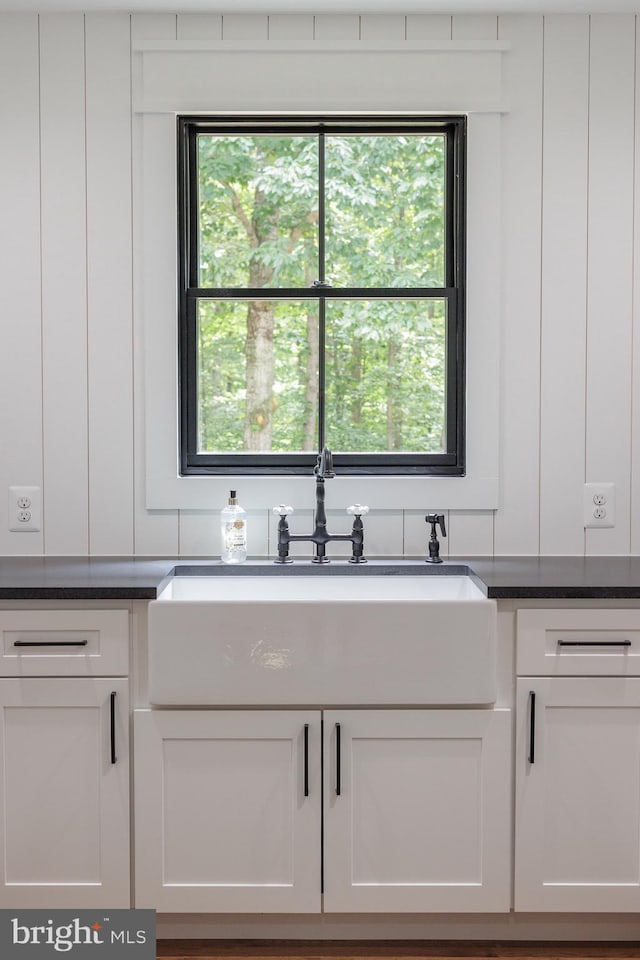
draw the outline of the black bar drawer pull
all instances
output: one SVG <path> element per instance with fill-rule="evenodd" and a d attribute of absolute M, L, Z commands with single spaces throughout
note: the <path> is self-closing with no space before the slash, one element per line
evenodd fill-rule
<path fill-rule="evenodd" d="M 627 640 L 607 641 L 599 641 L 579 640 L 575 641 L 563 640 L 558 640 L 558 646 L 564 646 L 577 647 L 581 646 L 592 647 L 630 647 L 633 643 L 628 639 Z"/>
<path fill-rule="evenodd" d="M 536 695 L 534 691 L 530 691 L 529 696 L 530 719 L 529 740 L 529 753 L 528 760 L 531 765 L 535 762 L 535 711 Z"/>
<path fill-rule="evenodd" d="M 304 727 L 304 796 L 309 797 L 309 724 L 305 724 Z"/>
<path fill-rule="evenodd" d="M 116 692 L 114 690 L 110 695 L 110 740 L 111 764 L 117 763 L 116 748 L 115 711 Z"/>
<path fill-rule="evenodd" d="M 336 795 L 341 796 L 341 727 L 340 723 L 336 723 L 335 727 L 336 743 Z"/>
<path fill-rule="evenodd" d="M 45 640 L 39 641 L 34 641 L 18 640 L 14 641 L 14 647 L 80 647 L 88 645 L 88 639 L 81 639 L 83 640 L 49 641 Z"/>

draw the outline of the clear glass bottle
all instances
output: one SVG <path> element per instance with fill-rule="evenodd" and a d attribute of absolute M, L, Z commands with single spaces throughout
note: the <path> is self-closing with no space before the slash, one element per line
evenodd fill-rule
<path fill-rule="evenodd" d="M 227 506 L 220 513 L 221 529 L 221 560 L 225 563 L 231 564 L 244 562 L 247 558 L 247 530 L 246 511 L 238 503 L 235 489 L 231 490 Z"/>

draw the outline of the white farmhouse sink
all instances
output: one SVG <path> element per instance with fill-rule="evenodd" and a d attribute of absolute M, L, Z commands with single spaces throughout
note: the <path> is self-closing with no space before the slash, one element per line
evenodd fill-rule
<path fill-rule="evenodd" d="M 149 607 L 149 702 L 159 705 L 406 705 L 492 703 L 496 696 L 496 601 L 488 600 L 467 576 L 326 576 L 320 575 L 288 576 L 284 571 L 278 576 L 215 576 L 175 577 Z"/>
<path fill-rule="evenodd" d="M 376 603 L 386 603 L 392 601 L 463 601 L 484 599 L 482 594 L 468 576 L 329 576 L 322 575 L 292 576 L 285 573 L 281 576 L 173 577 L 157 602 L 183 603 L 188 602 L 257 602 L 261 603 L 340 602 L 366 601 Z"/>

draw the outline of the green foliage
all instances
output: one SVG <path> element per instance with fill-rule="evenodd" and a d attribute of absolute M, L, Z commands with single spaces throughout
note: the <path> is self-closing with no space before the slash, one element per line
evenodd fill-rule
<path fill-rule="evenodd" d="M 246 305 L 240 301 L 200 301 L 198 386 L 200 403 L 199 445 L 202 451 L 233 452 L 243 449 L 243 428 L 246 398 Z M 297 301 L 276 301 L 274 305 L 275 378 L 271 405 L 273 413 L 273 449 L 280 451 L 300 451 L 304 441 L 303 425 L 307 414 L 306 393 L 306 363 L 308 348 L 306 332 L 309 309 L 316 310 L 318 306 Z"/>
<path fill-rule="evenodd" d="M 392 301 L 332 301 L 327 306 L 327 436 L 338 438 L 335 449 L 353 452 L 379 452 L 397 450 L 416 452 L 441 452 L 444 448 L 444 404 L 445 314 L 443 301 L 398 300 Z"/>
<path fill-rule="evenodd" d="M 442 136 L 412 136 L 382 135 L 331 137 L 327 143 L 327 247 L 328 273 L 333 283 L 342 286 L 444 286 L 444 141 Z"/>
<path fill-rule="evenodd" d="M 314 136 L 199 135 L 200 285 L 204 287 L 262 287 L 271 306 L 273 353 L 257 360 L 270 368 L 268 395 L 259 397 L 248 385 L 247 302 L 210 299 L 200 303 L 198 333 L 199 450 L 225 452 L 251 449 L 259 430 L 269 430 L 269 448 L 281 452 L 317 448 L 317 419 L 307 380 L 312 376 L 312 394 L 317 391 L 317 301 L 276 300 L 278 287 L 309 287 L 318 276 L 318 174 L 317 141 Z M 446 303 L 438 299 L 326 300 L 326 438 L 334 451 L 442 451 L 445 425 L 445 359 Z M 335 287 L 444 286 L 444 138 L 438 135 L 344 135 L 326 138 L 326 275 Z M 261 410 L 259 422 L 252 420 L 253 408 Z"/>
<path fill-rule="evenodd" d="M 317 215 L 318 173 L 317 142 L 314 137 L 258 136 L 219 136 L 201 135 L 199 139 L 200 285 L 204 287 L 247 287 L 251 285 L 251 265 L 272 272 L 260 286 L 304 286 L 305 265 L 317 263 Z"/>

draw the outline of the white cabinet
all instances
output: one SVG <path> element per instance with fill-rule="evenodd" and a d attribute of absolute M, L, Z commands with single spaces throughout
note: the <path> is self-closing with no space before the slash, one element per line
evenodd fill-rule
<path fill-rule="evenodd" d="M 126 908 L 130 906 L 129 781 L 129 614 L 127 610 L 69 609 L 0 610 L 0 840 L 0 908 Z"/>
<path fill-rule="evenodd" d="M 250 912 L 307 913 L 320 911 L 321 790 L 320 767 L 321 724 L 319 711 L 162 711 L 136 710 L 135 715 L 136 906 L 171 912 Z"/>
<path fill-rule="evenodd" d="M 536 668 L 547 675 L 520 677 L 517 682 L 515 903 L 516 911 L 637 912 L 640 908 L 640 679 L 628 674 L 637 672 L 635 650 L 640 618 L 638 611 L 520 611 L 518 635 L 518 672 Z M 595 676 L 600 660 L 602 673 L 611 674 L 617 661 L 619 676 Z M 540 636 L 536 653 L 535 632 Z M 572 670 L 577 676 L 565 676 Z"/>
<path fill-rule="evenodd" d="M 455 710 L 329 711 L 325 713 L 325 770 L 324 774 L 325 818 L 325 875 L 324 908 L 326 912 L 457 912 L 508 911 L 510 904 L 510 710 Z"/>
<path fill-rule="evenodd" d="M 135 713 L 136 783 L 136 904 L 170 912 L 318 912 L 322 909 L 321 854 L 324 834 L 324 911 L 331 912 L 501 911 L 509 909 L 510 763 L 510 711 L 506 710 L 413 710 L 254 711 L 212 710 L 140 710 Z"/>
<path fill-rule="evenodd" d="M 128 681 L 124 678 L 20 678 L 0 679 L 0 908 L 129 907 L 129 786 Z"/>

